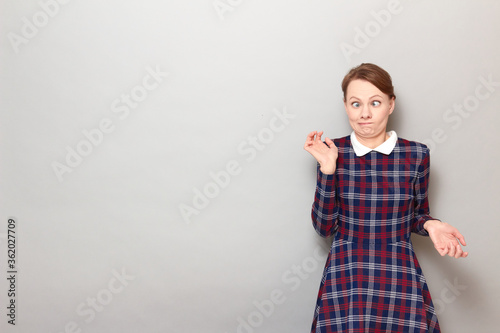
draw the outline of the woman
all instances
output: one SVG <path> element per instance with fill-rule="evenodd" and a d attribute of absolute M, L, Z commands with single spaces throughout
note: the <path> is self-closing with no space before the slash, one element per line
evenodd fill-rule
<path fill-rule="evenodd" d="M 316 191 L 312 211 L 312 221 L 317 232 L 323 237 L 334 236 L 320 286 L 311 332 L 441 332 L 426 282 L 412 247 L 410 232 L 430 237 L 439 254 L 458 258 L 467 256 L 459 244 L 466 245 L 464 237 L 454 227 L 430 216 L 427 195 L 429 176 L 429 149 L 423 144 L 398 137 L 395 131 L 386 132 L 387 121 L 395 106 L 395 96 L 390 75 L 384 69 L 372 64 L 361 64 L 346 75 L 342 83 L 345 107 L 353 132 L 348 136 L 332 140 L 326 137 L 324 143 L 321 138 L 323 131 L 308 133 L 304 147 L 318 162 Z"/>

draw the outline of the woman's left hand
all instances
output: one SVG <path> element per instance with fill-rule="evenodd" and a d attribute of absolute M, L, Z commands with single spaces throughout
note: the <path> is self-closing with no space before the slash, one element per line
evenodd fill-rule
<path fill-rule="evenodd" d="M 464 258 L 468 256 L 468 252 L 463 251 L 460 244 L 463 246 L 467 246 L 464 237 L 456 228 L 451 225 L 447 223 L 436 220 L 430 220 L 425 222 L 424 227 L 428 232 L 431 239 L 434 244 L 434 246 L 440 255 L 443 256 L 447 254 L 451 257 L 459 258 L 462 257 Z"/>

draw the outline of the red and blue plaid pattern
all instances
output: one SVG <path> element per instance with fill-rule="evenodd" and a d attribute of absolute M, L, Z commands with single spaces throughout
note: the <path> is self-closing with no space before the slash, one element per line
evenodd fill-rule
<path fill-rule="evenodd" d="M 318 167 L 317 186 L 312 211 L 313 226 L 320 235 L 326 237 L 334 235 L 333 241 L 320 286 L 311 332 L 316 333 L 341 332 L 352 333 L 403 332 L 440 332 L 438 321 L 425 279 L 412 247 L 410 236 L 411 232 L 426 236 L 428 232 L 422 227 L 426 221 L 434 218 L 430 216 L 427 195 L 430 168 L 429 149 L 423 144 L 399 138 L 391 154 L 387 155 L 374 151 L 360 157 L 356 156 L 349 136 L 333 140 L 339 151 L 335 175 L 324 175 Z"/>

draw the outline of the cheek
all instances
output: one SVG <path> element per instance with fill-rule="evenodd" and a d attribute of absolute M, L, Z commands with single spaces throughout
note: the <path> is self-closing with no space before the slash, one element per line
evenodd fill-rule
<path fill-rule="evenodd" d="M 389 117 L 389 113 L 388 111 L 386 112 L 379 117 L 380 122 L 384 122 L 384 123 L 388 121 Z"/>
<path fill-rule="evenodd" d="M 346 112 L 349 119 L 352 120 L 356 119 L 357 116 L 355 111 L 350 108 L 346 108 Z"/>
<path fill-rule="evenodd" d="M 386 110 L 385 115 L 385 117 L 388 118 L 390 116 L 391 112 L 390 107 Z"/>

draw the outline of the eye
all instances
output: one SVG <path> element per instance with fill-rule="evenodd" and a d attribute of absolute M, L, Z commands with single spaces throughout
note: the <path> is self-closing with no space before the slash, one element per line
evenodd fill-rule
<path fill-rule="evenodd" d="M 354 108 L 358 108 L 360 105 L 360 103 L 358 102 L 353 102 L 352 105 Z"/>
<path fill-rule="evenodd" d="M 379 101 L 374 101 L 373 100 L 372 105 L 376 107 L 381 105 L 381 102 Z"/>

